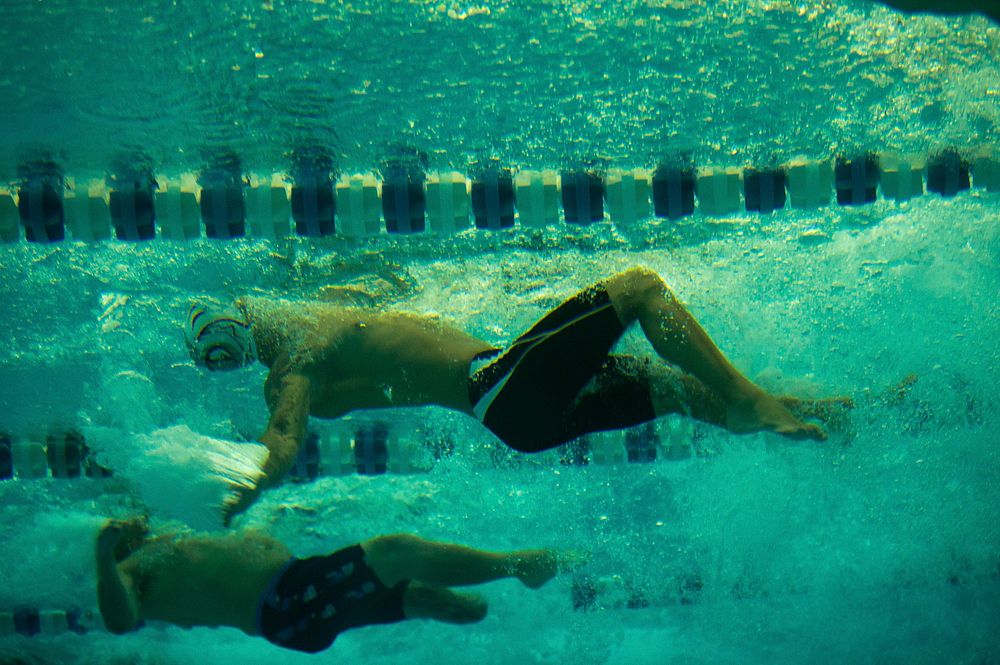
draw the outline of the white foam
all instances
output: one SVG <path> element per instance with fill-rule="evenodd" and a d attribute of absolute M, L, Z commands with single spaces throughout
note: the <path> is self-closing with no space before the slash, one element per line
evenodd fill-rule
<path fill-rule="evenodd" d="M 9 608 L 24 606 L 66 608 L 72 606 L 91 607 L 96 603 L 94 569 L 94 548 L 97 531 L 104 521 L 103 517 L 77 512 L 41 512 L 28 519 L 17 520 L 15 528 L 8 530 L 0 544 L 7 564 L 0 568 L 0 607 Z M 4 512 L 4 521 L 11 525 L 17 513 Z"/>
<path fill-rule="evenodd" d="M 100 459 L 115 472 L 133 483 L 150 511 L 161 518 L 178 520 L 197 530 L 215 530 L 223 527 L 222 508 L 226 499 L 234 490 L 253 487 L 260 474 L 260 469 L 268 450 L 261 444 L 229 441 L 199 434 L 184 424 L 154 431 L 150 434 L 130 436 L 108 430 L 88 432 L 88 438 L 100 451 Z"/>

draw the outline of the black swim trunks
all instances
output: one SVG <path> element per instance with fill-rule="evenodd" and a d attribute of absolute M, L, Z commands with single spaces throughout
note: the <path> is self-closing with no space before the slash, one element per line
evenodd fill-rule
<path fill-rule="evenodd" d="M 389 588 L 380 581 L 367 563 L 364 552 L 359 544 L 336 551 L 330 555 L 299 559 L 293 558 L 274 578 L 262 595 L 258 605 L 257 624 L 258 633 L 274 644 L 287 648 L 312 653 L 327 649 L 340 633 L 348 629 L 367 625 L 395 623 L 404 620 L 403 599 L 407 580 Z"/>
<path fill-rule="evenodd" d="M 485 351 L 475 358 L 470 369 L 469 394 L 474 413 L 495 434 L 510 447 L 523 452 L 535 452 L 555 447 L 592 431 L 623 428 L 655 418 L 644 361 L 627 356 L 610 355 L 610 350 L 625 331 L 603 285 L 599 284 L 576 295 L 545 316 L 504 350 Z M 590 383 L 594 390 L 583 391 Z"/>

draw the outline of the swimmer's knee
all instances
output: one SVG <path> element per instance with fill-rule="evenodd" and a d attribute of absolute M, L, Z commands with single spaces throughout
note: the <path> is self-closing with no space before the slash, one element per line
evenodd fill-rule
<path fill-rule="evenodd" d="M 644 266 L 634 266 L 620 273 L 608 281 L 608 290 L 618 312 L 625 315 L 629 319 L 634 318 L 640 310 L 650 302 L 656 299 L 665 298 L 670 301 L 675 301 L 673 294 L 666 283 L 658 273 Z"/>
<path fill-rule="evenodd" d="M 626 269 L 622 274 L 631 279 L 659 278 L 658 273 L 647 266 L 637 264 Z"/>
<path fill-rule="evenodd" d="M 630 280 L 633 285 L 636 292 L 645 297 L 652 296 L 660 296 L 665 293 L 671 298 L 673 298 L 673 294 L 664 280 L 657 272 L 643 266 L 638 266 L 630 269 Z"/>
<path fill-rule="evenodd" d="M 656 272 L 649 268 L 641 265 L 635 265 L 617 274 L 609 280 L 620 283 L 625 286 L 632 288 L 640 288 L 650 283 L 658 281 L 662 283 L 662 280 Z"/>
<path fill-rule="evenodd" d="M 465 618 L 469 623 L 474 623 L 479 622 L 485 619 L 488 613 L 488 603 L 485 599 L 477 598 L 472 601 L 466 601 Z"/>
<path fill-rule="evenodd" d="M 450 602 L 453 615 L 459 623 L 476 623 L 485 619 L 488 613 L 488 604 L 486 600 L 480 596 L 471 594 L 464 594 L 452 592 L 452 597 L 449 602 Z"/>

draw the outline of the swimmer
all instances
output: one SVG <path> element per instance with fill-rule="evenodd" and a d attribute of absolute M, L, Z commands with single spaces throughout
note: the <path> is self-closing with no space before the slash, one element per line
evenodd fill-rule
<path fill-rule="evenodd" d="M 969 14 L 979 13 L 995 21 L 1000 23 L 1000 0 L 944 0 L 877 0 L 883 4 L 900 11 L 908 13 L 928 13 L 946 15 Z"/>
<path fill-rule="evenodd" d="M 318 303 L 285 303 L 255 299 L 241 299 L 232 311 L 216 314 L 196 304 L 189 313 L 187 343 L 195 363 L 213 371 L 237 368 L 258 360 L 270 368 L 263 391 L 272 416 L 259 441 L 269 448 L 257 486 L 236 494 L 226 509 L 227 520 L 247 507 L 261 490 L 279 481 L 293 465 L 305 436 L 308 417 L 337 418 L 358 409 L 427 405 L 437 405 L 472 415 L 512 449 L 533 453 L 558 446 L 590 432 L 627 428 L 666 414 L 681 413 L 739 434 L 767 431 L 792 439 L 825 440 L 825 430 L 796 416 L 792 410 L 822 419 L 822 409 L 810 414 L 805 401 L 772 396 L 743 376 L 728 360 L 656 272 L 636 266 L 582 290 L 542 318 L 506 348 L 498 348 L 429 316 L 340 307 Z M 610 353 L 623 333 L 637 323 L 658 359 Z"/>
<path fill-rule="evenodd" d="M 162 621 L 181 626 L 233 626 L 252 636 L 261 636 L 280 647 L 312 653 L 327 649 L 343 631 L 367 625 L 395 623 L 409 619 L 429 619 L 456 624 L 480 622 L 487 614 L 487 601 L 478 595 L 454 591 L 448 587 L 476 585 L 507 578 L 517 578 L 530 590 L 542 587 L 570 560 L 543 549 L 499 553 L 425 540 L 413 535 L 399 534 L 373 538 L 326 555 L 298 559 L 278 540 L 257 532 L 230 533 L 224 536 L 166 536 L 147 538 L 147 526 L 141 519 L 108 521 L 98 535 L 96 545 L 98 599 L 101 615 L 108 630 L 119 635 L 134 630 L 145 620 Z"/>

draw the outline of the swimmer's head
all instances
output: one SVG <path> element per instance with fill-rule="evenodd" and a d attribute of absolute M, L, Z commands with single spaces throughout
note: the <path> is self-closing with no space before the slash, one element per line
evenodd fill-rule
<path fill-rule="evenodd" d="M 231 370 L 251 364 L 257 360 L 256 348 L 250 325 L 243 316 L 232 310 L 214 311 L 201 304 L 193 304 L 189 312 L 185 334 L 188 351 L 195 363 L 212 371 Z"/>

